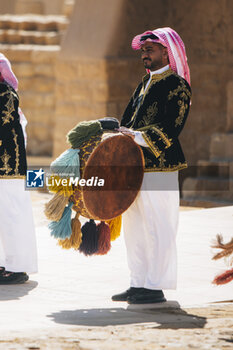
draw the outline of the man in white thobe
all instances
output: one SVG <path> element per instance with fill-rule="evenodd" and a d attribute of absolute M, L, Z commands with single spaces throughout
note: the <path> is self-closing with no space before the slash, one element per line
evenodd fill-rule
<path fill-rule="evenodd" d="M 148 31 L 136 36 L 133 40 L 132 45 L 133 49 L 140 49 L 143 62 L 148 73 L 136 89 L 128 105 L 122 118 L 120 131 L 131 137 L 141 146 L 145 161 L 145 171 L 142 187 L 135 201 L 123 216 L 123 224 L 127 253 L 128 263 L 131 275 L 130 288 L 124 292 L 113 296 L 112 301 L 126 301 L 131 304 L 155 303 L 167 301 L 164 296 L 163 289 L 175 289 L 177 276 L 176 242 L 179 208 L 179 195 L 178 172 L 187 167 L 183 152 L 178 139 L 188 115 L 191 95 L 189 70 L 183 42 L 177 33 L 170 28 L 160 28 L 153 31 Z"/>
<path fill-rule="evenodd" d="M 33 221 L 32 210 L 29 192 L 25 191 L 26 160 L 25 141 L 25 126 L 26 120 L 22 112 L 19 107 L 19 100 L 17 92 L 18 82 L 11 68 L 10 61 L 2 54 L 0 54 L 0 159 L 0 218 L 1 222 L 0 229 L 0 285 L 5 284 L 17 284 L 26 282 L 29 278 L 28 274 L 37 272 L 37 253 L 35 235 L 35 230 Z"/>

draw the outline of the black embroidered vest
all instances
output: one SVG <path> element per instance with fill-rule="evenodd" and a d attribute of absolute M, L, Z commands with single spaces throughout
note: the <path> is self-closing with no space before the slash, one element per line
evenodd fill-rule
<path fill-rule="evenodd" d="M 25 177 L 26 171 L 26 156 L 23 132 L 21 127 L 19 114 L 18 111 L 19 99 L 17 94 L 15 90 L 9 85 L 5 83 L 0 83 L 0 178 L 21 178 Z"/>
<path fill-rule="evenodd" d="M 150 75 L 145 76 L 136 89 L 122 117 L 121 125 L 132 129 L 141 131 L 144 139 L 149 147 L 142 147 L 145 160 L 145 172 L 156 171 L 173 171 L 185 168 L 187 165 L 178 137 L 183 128 L 188 115 L 190 105 L 191 91 L 189 84 L 181 77 L 175 73 L 170 69 L 160 74 L 153 75 L 148 87 L 145 92 L 144 90 Z"/>

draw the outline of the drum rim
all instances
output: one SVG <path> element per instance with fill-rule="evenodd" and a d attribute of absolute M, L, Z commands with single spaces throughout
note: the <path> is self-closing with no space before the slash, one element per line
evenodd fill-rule
<path fill-rule="evenodd" d="M 124 208 L 118 213 L 114 216 L 110 217 L 100 217 L 94 213 L 89 209 L 91 208 L 87 206 L 87 200 L 85 197 L 85 193 L 90 191 L 85 191 L 85 187 L 81 189 L 82 193 L 82 199 L 85 207 L 87 211 L 90 215 L 91 216 L 97 220 L 109 220 L 114 218 L 122 214 L 132 205 L 136 198 L 139 192 L 142 185 L 144 175 L 144 171 L 145 163 L 143 153 L 141 147 L 130 137 L 126 135 L 120 134 L 112 134 L 112 135 L 103 140 L 97 147 L 101 147 L 102 148 L 106 143 L 111 142 L 112 138 L 120 138 L 124 137 L 125 139 L 127 136 L 129 142 L 137 149 L 138 154 L 138 158 L 140 158 L 140 163 L 139 167 L 142 167 L 142 172 L 139 180 L 139 186 L 138 190 L 132 191 L 130 192 L 135 192 L 133 199 L 126 209 Z M 87 161 L 85 168 L 83 172 L 83 178 L 85 178 L 85 174 L 87 171 L 88 165 L 92 160 L 95 156 L 96 153 L 93 151 Z"/>

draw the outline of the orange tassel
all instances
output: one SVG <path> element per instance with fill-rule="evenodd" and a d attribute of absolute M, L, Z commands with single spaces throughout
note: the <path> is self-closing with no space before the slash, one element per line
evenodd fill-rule
<path fill-rule="evenodd" d="M 106 223 L 109 224 L 111 236 L 111 241 L 113 241 L 119 237 L 121 232 L 122 218 L 122 216 L 118 216 L 110 220 L 107 220 Z"/>
<path fill-rule="evenodd" d="M 99 238 L 98 239 L 98 250 L 96 254 L 99 255 L 103 255 L 108 253 L 108 252 L 111 248 L 111 240 L 110 229 L 109 225 L 103 221 L 97 225 L 97 230 Z"/>

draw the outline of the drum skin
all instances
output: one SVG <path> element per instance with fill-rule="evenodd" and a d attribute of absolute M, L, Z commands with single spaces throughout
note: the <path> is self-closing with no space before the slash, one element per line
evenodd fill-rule
<path fill-rule="evenodd" d="M 86 186 L 82 187 L 82 201 L 90 217 L 99 220 L 109 220 L 120 215 L 129 208 L 134 201 L 140 189 L 142 183 L 144 171 L 144 158 L 141 148 L 135 143 L 131 137 L 121 134 L 110 134 L 98 144 L 89 157 L 83 170 L 82 178 L 90 183 L 90 179 L 94 180 L 95 186 Z M 102 178 L 104 181 L 104 186 L 98 186 L 98 184 L 103 183 Z"/>

